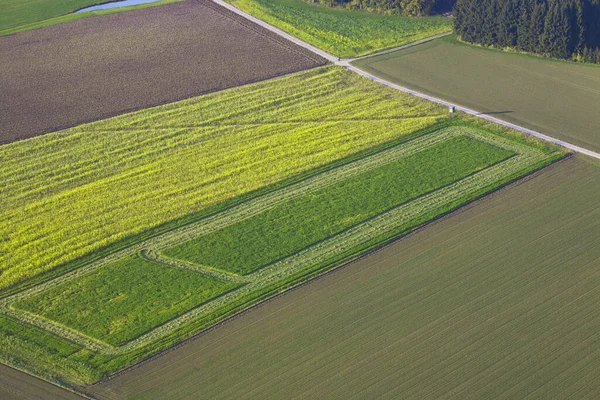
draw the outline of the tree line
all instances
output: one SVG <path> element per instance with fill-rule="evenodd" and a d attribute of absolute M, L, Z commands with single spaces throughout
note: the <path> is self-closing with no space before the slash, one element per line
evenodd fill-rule
<path fill-rule="evenodd" d="M 527 52 L 535 53 L 550 57 L 600 63 L 600 0 L 457 0 L 454 11 L 456 32 L 464 41 L 500 48 L 511 48 Z"/>

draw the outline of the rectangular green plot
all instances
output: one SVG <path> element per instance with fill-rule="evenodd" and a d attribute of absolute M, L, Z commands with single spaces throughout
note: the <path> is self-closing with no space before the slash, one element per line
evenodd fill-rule
<path fill-rule="evenodd" d="M 366 172 L 346 179 L 328 187 L 281 204 L 253 217 L 164 250 L 166 256 L 216 268 L 239 274 L 248 274 L 352 227 L 392 208 L 453 183 L 474 173 L 504 160 L 515 154 L 511 151 L 487 144 L 465 136 L 459 136 Z"/>
<path fill-rule="evenodd" d="M 115 346 L 119 346 L 137 337 L 199 305 L 239 286 L 235 283 L 221 281 L 189 270 L 171 267 L 133 255 L 102 267 L 87 275 L 66 282 L 30 298 L 15 303 L 13 307 L 34 313 L 76 330 L 86 335 Z"/>

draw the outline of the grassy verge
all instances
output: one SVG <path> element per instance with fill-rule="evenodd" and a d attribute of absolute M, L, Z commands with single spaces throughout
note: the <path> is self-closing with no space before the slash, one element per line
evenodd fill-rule
<path fill-rule="evenodd" d="M 300 0 L 227 0 L 234 6 L 307 42 L 328 52 L 333 55 L 345 58 L 359 56 L 417 41 L 421 39 L 452 30 L 452 20 L 441 17 L 433 17 L 411 18 L 396 16 L 385 16 L 353 11 L 334 9 L 310 5 Z"/>

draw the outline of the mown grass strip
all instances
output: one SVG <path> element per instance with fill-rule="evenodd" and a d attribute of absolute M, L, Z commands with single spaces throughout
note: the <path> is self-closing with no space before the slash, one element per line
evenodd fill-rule
<path fill-rule="evenodd" d="M 235 283 L 222 281 L 184 269 L 174 268 L 136 256 L 132 256 L 106 266 L 78 279 L 69 281 L 33 297 L 17 302 L 13 307 L 37 314 L 72 328 L 94 338 L 114 346 L 118 346 L 197 306 L 239 286 Z"/>
<path fill-rule="evenodd" d="M 280 205 L 254 217 L 209 234 L 168 249 L 162 252 L 167 256 L 240 274 L 247 274 L 299 251 L 311 245 L 341 232 L 391 208 L 446 185 L 514 155 L 513 152 L 489 145 L 464 136 L 451 139 L 438 145 L 343 181 L 318 191 Z"/>
<path fill-rule="evenodd" d="M 459 181 L 380 215 L 368 221 L 296 254 L 248 275 L 254 281 L 233 292 L 229 293 L 186 314 L 129 343 L 121 348 L 121 352 L 132 350 L 137 346 L 149 345 L 160 337 L 180 334 L 184 335 L 202 327 L 206 327 L 240 310 L 275 294 L 286 288 L 302 282 L 328 269 L 357 257 L 421 226 L 426 223 L 535 170 L 543 167 L 565 156 L 560 152 L 541 152 L 514 142 L 463 126 L 444 130 L 442 134 L 451 136 L 464 134 L 492 145 L 502 147 L 518 153 L 518 155 Z M 497 134 L 504 135 L 498 130 Z"/>
<path fill-rule="evenodd" d="M 353 176 L 389 163 L 401 157 L 405 157 L 447 140 L 461 132 L 454 129 L 433 129 L 396 140 L 356 154 L 342 161 L 333 163 L 314 176 L 308 177 L 294 184 L 282 182 L 280 189 L 268 191 L 262 196 L 229 208 L 199 221 L 165 233 L 138 244 L 131 245 L 121 250 L 108 255 L 66 274 L 19 292 L 0 300 L 0 308 L 6 313 L 26 323 L 34 325 L 79 344 L 87 349 L 106 354 L 117 354 L 126 351 L 125 347 L 133 348 L 156 337 L 155 331 L 168 331 L 170 325 L 179 326 L 182 319 L 189 320 L 186 316 L 181 317 L 117 349 L 63 325 L 37 315 L 10 306 L 10 305 L 36 296 L 72 280 L 83 278 L 93 271 L 137 254 L 147 258 L 180 268 L 190 269 L 221 280 L 248 284 L 249 279 L 218 270 L 158 256 L 159 250 L 211 232 L 244 220 L 285 202 L 319 190 Z"/>

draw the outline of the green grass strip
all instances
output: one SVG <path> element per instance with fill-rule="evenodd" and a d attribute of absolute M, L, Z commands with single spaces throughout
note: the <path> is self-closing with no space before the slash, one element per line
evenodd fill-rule
<path fill-rule="evenodd" d="M 226 282 L 188 270 L 170 267 L 134 255 L 99 269 L 79 279 L 69 281 L 33 297 L 16 303 L 15 307 L 40 315 L 82 332 L 94 338 L 116 346 L 120 345 L 172 319 L 182 313 L 239 286 L 233 282 Z"/>
<path fill-rule="evenodd" d="M 504 160 L 515 153 L 464 136 L 454 138 L 425 150 L 345 180 L 334 185 L 289 201 L 248 219 L 165 250 L 164 254 L 170 257 L 205 265 L 239 274 L 248 274 L 367 220 L 389 209 L 456 181 L 477 171 Z"/>

